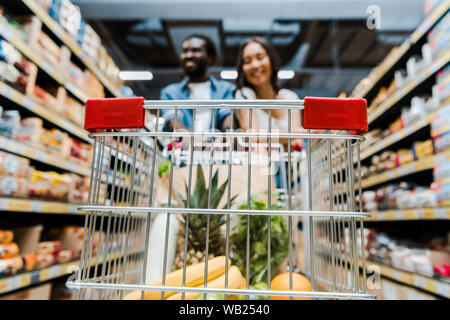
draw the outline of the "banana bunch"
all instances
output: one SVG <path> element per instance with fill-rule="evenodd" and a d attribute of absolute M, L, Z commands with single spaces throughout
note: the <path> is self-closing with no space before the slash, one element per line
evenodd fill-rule
<path fill-rule="evenodd" d="M 232 266 L 230 260 L 226 261 L 226 256 L 219 256 L 208 260 L 207 288 L 225 288 L 225 270 L 226 262 L 228 265 L 228 289 L 239 289 L 243 280 L 242 274 L 236 266 Z M 186 267 L 186 287 L 191 287 L 204 288 L 204 273 L 205 263 L 201 262 Z M 165 286 L 170 286 L 181 287 L 182 285 L 183 269 L 179 269 L 166 275 Z M 155 291 L 144 291 L 144 300 L 161 300 L 161 292 Z M 164 296 L 164 300 L 181 300 L 182 296 L 182 292 L 165 292 Z M 141 300 L 141 290 L 136 290 L 127 295 L 124 299 L 127 300 Z M 198 292 L 185 292 L 185 300 L 195 300 L 199 294 Z M 162 278 L 148 284 L 150 286 L 162 286 Z"/>

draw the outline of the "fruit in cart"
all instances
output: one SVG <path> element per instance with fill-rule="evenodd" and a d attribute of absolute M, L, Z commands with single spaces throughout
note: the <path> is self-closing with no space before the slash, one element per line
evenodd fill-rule
<path fill-rule="evenodd" d="M 185 238 L 186 223 L 188 223 L 187 264 L 195 263 L 197 259 L 199 261 L 204 260 L 206 243 L 207 227 L 208 214 L 183 214 L 181 217 L 181 240 Z M 209 217 L 209 247 L 208 252 L 209 256 L 218 256 L 224 254 L 224 242 L 220 227 L 226 223 L 226 215 L 212 214 Z M 207 188 L 202 167 L 197 165 L 196 181 L 193 193 L 189 199 L 189 208 L 208 208 L 209 188 Z M 211 180 L 211 191 L 210 204 L 209 208 L 213 209 L 217 209 L 222 198 L 225 193 L 228 179 L 218 188 L 218 170 L 216 170 Z M 175 259 L 176 267 L 180 268 L 183 266 L 184 250 L 179 250 Z M 187 200 L 188 194 L 188 188 L 185 182 L 186 198 L 179 194 L 178 195 L 186 209 L 188 206 Z M 231 206 L 236 196 L 230 199 Z M 183 248 L 183 244 L 179 243 L 179 248 Z"/>
<path fill-rule="evenodd" d="M 289 291 L 290 287 L 289 272 L 283 272 L 274 277 L 271 282 L 271 290 L 278 291 Z M 310 281 L 307 278 L 300 274 L 292 271 L 292 291 L 304 291 L 311 292 L 312 290 Z M 290 297 L 286 296 L 271 296 L 271 300 L 290 300 Z M 312 298 L 308 297 L 294 297 L 293 300 L 312 300 Z"/>
<path fill-rule="evenodd" d="M 260 282 L 267 281 L 268 265 L 267 253 L 268 241 L 268 220 L 267 216 L 261 215 L 255 215 L 250 217 L 250 232 L 251 236 L 249 270 L 249 285 L 255 285 Z M 289 243 L 289 235 L 286 220 L 281 216 L 270 216 L 271 226 L 271 238 L 270 242 L 271 246 L 271 278 L 279 272 L 279 269 L 286 259 L 288 255 Z M 239 221 L 234 230 L 235 231 L 231 236 L 232 263 L 240 268 L 241 271 L 244 275 L 246 271 L 247 225 L 247 216 L 240 216 Z M 267 204 L 255 195 L 252 195 L 250 203 L 250 210 L 267 210 Z M 281 203 L 274 202 L 271 206 L 271 210 L 278 210 L 282 209 Z M 248 208 L 247 201 L 239 206 L 240 211 Z"/>
<path fill-rule="evenodd" d="M 229 289 L 237 289 L 241 286 L 242 277 L 241 273 L 236 266 L 231 266 L 228 270 L 228 282 L 227 284 Z M 207 282 L 207 288 L 224 289 L 225 287 L 225 281 L 226 277 L 225 272 L 223 274 L 216 278 L 212 280 Z M 185 300 L 196 300 L 199 295 L 203 298 L 203 294 L 199 294 L 198 292 L 185 292 Z M 182 300 L 182 293 L 176 293 L 176 294 L 169 296 L 167 300 Z M 195 287 L 199 288 L 203 288 L 205 286 L 202 284 Z M 187 287 L 193 287 L 192 285 Z"/>
<path fill-rule="evenodd" d="M 193 287 L 203 285 L 204 281 L 205 262 L 200 262 L 186 267 L 186 286 Z M 219 256 L 208 260 L 208 269 L 207 282 L 214 279 L 225 273 L 226 256 Z M 166 275 L 164 286 L 182 286 L 183 273 L 183 269 L 179 269 Z M 161 292 L 155 291 L 145 291 L 144 296 L 144 300 L 161 300 Z M 136 290 L 129 294 L 123 299 L 127 300 L 141 300 L 141 290 Z M 148 284 L 150 286 L 162 286 L 162 278 L 159 279 Z M 165 299 L 176 293 L 172 292 L 165 292 Z M 231 265 L 230 261 L 228 261 L 229 268 Z"/>
<path fill-rule="evenodd" d="M 249 289 L 256 290 L 268 290 L 268 285 L 264 282 L 260 282 L 250 287 L 249 288 Z M 263 295 L 249 295 L 249 300 L 267 300 L 268 298 L 267 296 Z"/>

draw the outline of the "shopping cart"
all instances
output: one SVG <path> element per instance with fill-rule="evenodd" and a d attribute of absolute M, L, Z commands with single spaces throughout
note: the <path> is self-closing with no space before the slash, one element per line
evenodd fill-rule
<path fill-rule="evenodd" d="M 375 296 L 367 292 L 364 257 L 363 218 L 368 217 L 356 203 L 356 195 L 361 193 L 360 164 L 359 154 L 362 135 L 367 129 L 366 101 L 361 99 L 306 98 L 302 101 L 272 100 L 168 101 L 146 101 L 142 98 L 113 99 L 91 99 L 87 101 L 85 126 L 93 140 L 94 148 L 88 203 L 79 209 L 86 213 L 85 233 L 79 269 L 66 285 L 76 291 L 75 299 L 123 299 L 133 295 L 139 299 L 147 298 L 149 291 L 160 300 L 179 292 L 181 299 L 193 296 L 206 299 L 212 294 L 222 294 L 226 299 L 236 294 L 249 298 L 256 296 L 325 299 L 371 299 Z M 204 259 L 196 273 L 202 277 L 200 284 L 190 285 L 187 263 L 179 270 L 175 281 L 169 259 L 171 226 L 181 214 L 188 216 L 203 214 L 207 218 L 204 257 L 209 257 L 210 220 L 216 215 L 223 215 L 226 219 L 224 241 L 224 283 L 220 286 L 211 287 L 208 271 L 211 259 Z M 253 272 L 250 268 L 252 232 L 249 227 L 252 216 L 267 216 L 267 289 L 250 288 L 248 281 L 243 288 L 231 287 L 229 278 L 230 238 L 230 219 L 244 215 L 247 219 L 245 267 L 241 272 L 247 280 Z M 206 132 L 187 131 L 161 132 L 157 127 L 162 108 L 174 110 L 174 123 L 177 123 L 178 109 L 193 109 L 194 124 L 197 109 L 211 110 L 213 120 L 219 108 L 235 111 L 240 108 L 249 109 L 250 129 L 247 133 L 234 129 L 236 124 L 231 121 L 231 128 L 225 132 L 210 130 Z M 176 166 L 182 164 L 188 170 L 186 194 L 190 196 L 193 189 L 193 170 L 198 163 L 209 169 L 207 185 L 212 185 L 212 166 L 225 166 L 228 179 L 225 206 L 221 209 L 211 209 L 211 191 L 208 195 L 208 205 L 204 208 L 193 208 L 188 196 L 184 207 L 174 206 L 173 184 L 182 177 L 176 175 Z M 283 189 L 285 208 L 274 210 L 271 205 L 274 191 L 270 174 L 267 174 L 267 206 L 265 210 L 251 210 L 252 179 L 256 145 L 265 149 L 267 172 L 271 173 L 275 162 L 286 163 L 285 182 Z M 286 217 L 289 236 L 286 269 L 289 273 L 289 286 L 284 290 L 272 290 L 270 280 L 273 275 L 271 268 L 271 216 Z M 158 139 L 170 140 L 170 146 L 165 157 L 170 159 L 169 180 L 166 205 L 156 201 L 158 164 L 164 158 L 158 148 Z M 245 165 L 247 178 L 246 190 L 247 208 L 232 206 L 232 170 Z M 150 232 L 155 215 L 166 213 L 165 227 L 158 231 L 164 236 L 162 255 L 154 255 L 149 248 Z M 257 132 L 251 130 L 252 111 L 257 108 L 266 109 L 269 113 L 268 130 Z M 287 109 L 288 127 L 284 132 L 274 132 L 271 128 L 270 116 L 273 109 Z M 311 282 L 311 291 L 294 291 L 293 271 L 302 272 Z M 153 259 L 162 260 L 162 276 L 158 281 L 148 283 L 148 264 Z M 296 109 L 301 109 L 304 132 L 293 132 L 291 125 L 291 112 Z M 304 252 L 298 253 L 296 231 L 298 218 L 302 221 Z M 289 141 L 295 138 L 305 139 L 303 150 L 294 150 Z M 155 119 L 153 128 L 145 125 L 145 113 L 149 110 Z M 188 235 L 187 221 L 185 232 L 183 255 L 186 262 Z M 178 149 L 180 137 L 189 142 L 186 150 Z M 195 141 L 198 137 L 203 144 L 199 151 L 195 149 Z M 285 149 L 278 141 L 281 137 L 289 140 Z M 305 268 L 299 271 L 297 258 L 303 261 Z M 93 244 L 94 234 L 99 234 L 95 252 Z M 198 161 L 194 155 L 198 151 L 203 155 Z M 264 144 L 254 140 L 265 138 Z M 241 147 L 235 148 L 236 140 Z M 356 154 L 356 169 L 353 159 Z"/>

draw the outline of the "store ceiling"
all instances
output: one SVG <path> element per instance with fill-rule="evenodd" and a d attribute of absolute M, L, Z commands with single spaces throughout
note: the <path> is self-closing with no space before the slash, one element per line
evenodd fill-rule
<path fill-rule="evenodd" d="M 360 80 L 379 62 L 384 58 L 394 45 L 399 45 L 421 21 L 423 0 L 383 0 L 377 1 L 347 0 L 186 0 L 71 0 L 74 4 L 79 5 L 83 15 L 101 36 L 108 50 L 122 70 L 135 70 L 150 69 L 155 76 L 151 82 L 128 82 L 136 94 L 151 98 L 157 98 L 162 87 L 172 82 L 179 81 L 181 76 L 178 59 L 182 40 L 188 35 L 194 33 L 206 34 L 214 40 L 220 54 L 218 63 L 212 70 L 217 77 L 221 70 L 234 68 L 240 43 L 249 37 L 260 36 L 271 42 L 279 53 L 284 67 L 295 70 L 297 75 L 283 85 L 297 90 L 300 95 L 314 95 L 334 96 L 342 92 L 350 92 Z M 367 27 L 367 20 L 374 10 L 380 10 L 380 30 L 372 30 Z"/>

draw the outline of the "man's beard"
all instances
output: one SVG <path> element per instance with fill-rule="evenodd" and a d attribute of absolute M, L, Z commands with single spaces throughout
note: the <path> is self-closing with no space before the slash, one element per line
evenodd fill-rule
<path fill-rule="evenodd" d="M 198 65 L 194 68 L 186 68 L 185 66 L 183 67 L 184 71 L 184 72 L 187 76 L 195 78 L 196 77 L 200 77 L 204 75 L 206 73 L 207 69 L 208 66 L 206 61 L 200 61 Z"/>

